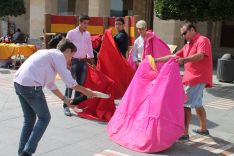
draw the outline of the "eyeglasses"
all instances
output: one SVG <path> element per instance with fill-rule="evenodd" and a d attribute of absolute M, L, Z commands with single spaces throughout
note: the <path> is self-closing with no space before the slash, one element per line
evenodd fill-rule
<path fill-rule="evenodd" d="M 116 26 L 123 25 L 122 23 L 115 23 Z"/>

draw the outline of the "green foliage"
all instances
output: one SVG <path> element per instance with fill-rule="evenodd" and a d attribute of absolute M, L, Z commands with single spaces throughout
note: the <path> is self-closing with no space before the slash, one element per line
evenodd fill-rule
<path fill-rule="evenodd" d="M 1 17 L 10 16 L 16 16 L 21 15 L 25 13 L 24 1 L 22 0 L 0 0 L 0 19 Z"/>
<path fill-rule="evenodd" d="M 193 22 L 202 21 L 208 21 L 229 20 L 234 20 L 234 0 L 154 0 L 155 9 L 155 13 L 158 18 L 165 20 L 173 19 L 178 20 L 185 20 Z"/>

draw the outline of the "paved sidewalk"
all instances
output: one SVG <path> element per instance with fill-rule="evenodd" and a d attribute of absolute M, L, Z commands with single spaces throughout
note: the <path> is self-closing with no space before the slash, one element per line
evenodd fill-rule
<path fill-rule="evenodd" d="M 135 152 L 122 147 L 110 141 L 107 136 L 106 131 L 106 123 L 91 121 L 74 116 L 72 117 L 64 117 L 61 102 L 47 90 L 45 90 L 51 113 L 52 119 L 49 126 L 38 147 L 36 156 L 99 156 L 138 156 L 161 155 L 186 156 L 190 155 L 195 156 L 230 155 L 234 156 L 234 84 L 219 83 L 214 75 L 215 83 L 214 88 L 205 91 L 204 102 L 205 100 L 208 119 L 208 125 L 212 137 L 205 137 L 192 134 L 191 141 L 184 143 L 177 143 L 166 151 L 154 154 L 148 154 Z M 0 148 L 0 156 L 16 156 L 17 153 L 18 141 L 23 119 L 21 109 L 16 95 L 15 94 L 12 82 L 14 71 L 2 69 L 0 67 Z M 194 113 L 193 115 L 191 128 L 197 128 L 198 122 Z M 58 86 L 63 90 L 64 86 L 61 81 L 57 81 Z M 166 132 L 170 134 L 174 132 Z"/>

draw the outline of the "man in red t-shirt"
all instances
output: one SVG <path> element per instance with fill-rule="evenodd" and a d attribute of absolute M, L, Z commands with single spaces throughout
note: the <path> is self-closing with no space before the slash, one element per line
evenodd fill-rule
<path fill-rule="evenodd" d="M 195 108 L 199 121 L 200 125 L 200 129 L 193 130 L 193 132 L 203 135 L 209 135 L 209 132 L 207 128 L 206 121 L 206 112 L 202 104 L 203 92 L 204 88 L 212 86 L 212 50 L 210 40 L 206 37 L 200 35 L 196 30 L 195 26 L 190 23 L 185 23 L 181 28 L 181 34 L 187 42 L 182 49 L 178 51 L 175 55 L 171 55 L 160 58 L 155 59 L 156 62 L 164 62 L 168 61 L 171 57 L 177 57 L 177 62 L 184 65 L 185 70 L 183 78 L 183 84 L 185 85 L 186 93 L 188 98 L 184 105 L 185 111 L 185 134 L 179 140 L 189 140 L 189 125 L 191 118 L 191 108 Z"/>

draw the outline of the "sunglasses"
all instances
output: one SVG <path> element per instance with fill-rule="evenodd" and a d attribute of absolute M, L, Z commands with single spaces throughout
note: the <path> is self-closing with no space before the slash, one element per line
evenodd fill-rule
<path fill-rule="evenodd" d="M 188 30 L 185 31 L 180 35 L 185 36 L 187 34 Z"/>

